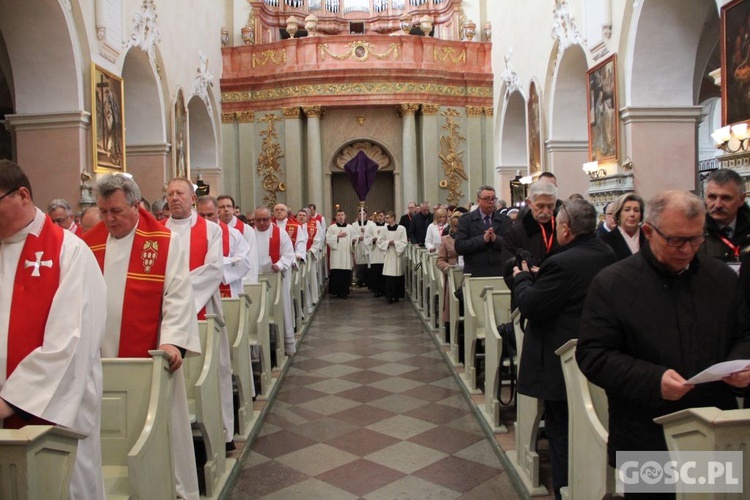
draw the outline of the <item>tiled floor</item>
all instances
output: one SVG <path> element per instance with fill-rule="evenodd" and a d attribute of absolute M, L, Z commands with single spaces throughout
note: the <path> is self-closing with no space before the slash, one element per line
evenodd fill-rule
<path fill-rule="evenodd" d="M 332 499 L 519 498 L 438 350 L 408 300 L 390 305 L 362 289 L 354 291 L 347 300 L 328 298 L 323 300 L 295 356 L 257 439 L 253 444 L 230 498 L 234 500 L 250 498 L 287 499 Z"/>

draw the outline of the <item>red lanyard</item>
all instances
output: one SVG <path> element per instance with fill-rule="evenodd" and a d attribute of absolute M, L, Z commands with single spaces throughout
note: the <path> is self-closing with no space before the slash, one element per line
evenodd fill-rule
<path fill-rule="evenodd" d="M 732 250 L 736 262 L 740 262 L 740 247 L 739 245 L 735 245 L 728 239 L 724 236 L 722 235 L 718 235 L 722 242 Z"/>
<path fill-rule="evenodd" d="M 555 234 L 555 221 L 554 216 L 551 220 L 552 230 L 550 235 L 547 239 L 547 234 L 543 224 L 539 223 L 542 233 L 543 240 L 545 244 L 548 255 L 551 251 L 553 245 Z"/>

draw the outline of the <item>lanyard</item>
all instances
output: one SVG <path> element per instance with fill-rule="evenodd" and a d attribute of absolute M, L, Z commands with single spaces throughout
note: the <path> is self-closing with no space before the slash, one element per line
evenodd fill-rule
<path fill-rule="evenodd" d="M 728 239 L 722 235 L 718 235 L 720 239 L 733 253 L 734 258 L 737 263 L 740 259 L 740 245 L 735 245 Z"/>
<path fill-rule="evenodd" d="M 544 227 L 541 223 L 539 225 L 541 229 L 543 240 L 546 247 L 547 253 L 548 254 L 550 253 L 553 245 L 555 234 L 555 221 L 554 216 L 551 220 L 552 229 L 551 233 L 548 239 L 546 231 Z"/>

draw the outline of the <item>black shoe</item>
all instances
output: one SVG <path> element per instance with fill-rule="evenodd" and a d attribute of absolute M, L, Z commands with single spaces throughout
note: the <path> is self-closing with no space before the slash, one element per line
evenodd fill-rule
<path fill-rule="evenodd" d="M 236 450 L 236 446 L 233 440 L 229 442 L 225 442 L 226 452 L 228 452 Z"/>
<path fill-rule="evenodd" d="M 390 304 L 394 303 L 394 299 L 392 297 L 388 297 L 387 300 L 388 304 Z"/>

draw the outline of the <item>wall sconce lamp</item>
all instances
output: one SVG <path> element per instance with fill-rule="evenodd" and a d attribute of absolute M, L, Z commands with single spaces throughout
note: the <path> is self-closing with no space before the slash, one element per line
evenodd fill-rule
<path fill-rule="evenodd" d="M 607 174 L 605 170 L 599 167 L 598 161 L 593 161 L 584 163 L 582 168 L 585 173 L 588 174 L 591 179 L 596 179 L 607 176 Z"/>
<path fill-rule="evenodd" d="M 748 141 L 750 137 L 750 131 L 748 131 L 748 123 L 741 123 L 720 128 L 714 131 L 711 135 L 715 142 L 717 147 L 730 154 L 741 152 L 747 152 L 750 148 Z"/>

